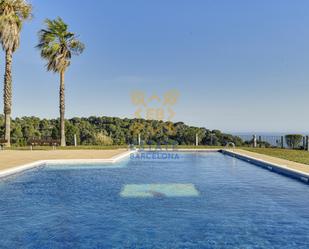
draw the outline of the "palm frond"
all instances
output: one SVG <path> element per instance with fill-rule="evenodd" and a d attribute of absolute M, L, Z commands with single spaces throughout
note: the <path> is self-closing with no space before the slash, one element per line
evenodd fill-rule
<path fill-rule="evenodd" d="M 74 33 L 68 31 L 68 25 L 59 17 L 54 20 L 46 19 L 45 22 L 46 28 L 41 30 L 38 32 L 39 38 L 39 42 L 37 46 L 41 53 L 41 57 L 47 61 L 46 67 L 48 71 L 59 72 L 64 72 L 70 64 L 72 54 L 77 55 L 81 54 L 83 51 L 85 46 L 77 38 Z"/>
<path fill-rule="evenodd" d="M 23 22 L 31 17 L 32 6 L 25 0 L 1 0 L 0 3 L 0 41 L 4 50 L 10 50 L 13 52 L 19 47 L 20 39 L 20 33 L 22 26 Z"/>

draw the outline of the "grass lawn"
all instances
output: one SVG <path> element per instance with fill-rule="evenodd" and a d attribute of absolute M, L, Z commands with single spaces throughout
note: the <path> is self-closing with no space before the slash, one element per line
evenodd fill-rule
<path fill-rule="evenodd" d="M 283 149 L 271 148 L 247 148 L 245 147 L 241 149 L 250 151 L 275 157 L 292 161 L 309 165 L 309 153 L 308 151 L 298 150 Z"/>
<path fill-rule="evenodd" d="M 59 146 L 55 147 L 56 150 L 108 150 L 123 149 L 127 149 L 130 147 L 127 145 L 118 145 L 102 146 L 82 145 L 80 146 L 76 146 L 78 147 L 72 146 L 61 147 Z M 216 146 L 199 146 L 197 147 L 193 145 L 179 145 L 175 147 L 171 146 L 173 145 L 168 145 L 169 150 L 173 148 L 178 149 L 219 149 L 224 147 Z M 31 148 L 30 146 L 18 147 L 13 146 L 9 148 L 5 148 L 5 150 L 30 150 Z M 33 146 L 32 149 L 35 150 L 52 150 L 55 149 L 51 146 Z M 152 145 L 151 147 L 153 150 L 158 149 L 159 149 L 157 145 Z M 145 145 L 143 149 L 149 149 L 149 145 Z M 161 145 L 162 150 L 163 150 L 167 147 L 165 145 Z"/>
<path fill-rule="evenodd" d="M 72 146 L 61 147 L 59 146 L 55 147 L 56 150 L 109 150 L 122 149 L 126 149 L 129 147 L 126 145 L 119 145 L 121 146 L 114 145 L 116 146 L 113 145 L 109 146 L 76 146 L 78 147 Z M 33 146 L 32 150 L 52 150 L 55 149 L 51 146 Z M 30 150 L 31 148 L 30 146 L 20 147 L 15 147 L 13 146 L 9 148 L 5 148 L 5 150 Z"/>

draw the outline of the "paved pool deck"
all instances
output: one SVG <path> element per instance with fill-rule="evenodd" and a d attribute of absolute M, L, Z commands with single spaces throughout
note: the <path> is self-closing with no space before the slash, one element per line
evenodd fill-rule
<path fill-rule="evenodd" d="M 122 154 L 126 152 L 126 149 L 118 149 L 114 150 L 61 150 L 39 151 L 18 151 L 12 150 L 0 151 L 0 172 L 38 161 L 47 160 L 57 160 L 92 159 L 110 159 L 114 157 Z M 247 151 L 239 149 L 230 150 L 229 151 L 245 156 L 261 160 L 278 165 L 283 166 L 281 167 L 301 172 L 305 174 L 309 174 L 309 165 L 294 162 L 270 156 Z M 180 149 L 180 151 L 219 151 L 219 149 L 196 149 Z"/>
<path fill-rule="evenodd" d="M 109 159 L 116 156 L 122 154 L 128 150 L 122 149 L 118 149 L 116 150 L 58 150 L 36 151 L 28 151 L 8 150 L 0 151 L 0 171 L 10 169 L 22 165 L 28 164 L 37 161 L 45 160 L 80 159 Z"/>
<path fill-rule="evenodd" d="M 299 163 L 290 161 L 288 160 L 278 158 L 266 155 L 248 151 L 239 149 L 235 149 L 234 152 L 244 156 L 248 156 L 253 158 L 261 160 L 278 165 L 294 170 L 302 172 L 306 174 L 309 174 L 309 165 Z M 234 150 L 229 150 L 232 151 Z"/>

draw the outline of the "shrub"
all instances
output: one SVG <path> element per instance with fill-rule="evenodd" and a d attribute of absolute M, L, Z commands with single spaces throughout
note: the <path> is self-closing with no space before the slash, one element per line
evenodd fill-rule
<path fill-rule="evenodd" d="M 303 136 L 299 134 L 290 134 L 285 136 L 286 142 L 289 148 L 290 148 L 294 149 L 299 147 L 301 142 L 302 142 L 302 140 Z"/>
<path fill-rule="evenodd" d="M 113 143 L 113 142 L 112 138 L 106 135 L 102 132 L 100 132 L 96 134 L 95 137 L 95 144 L 98 145 L 112 145 Z"/>

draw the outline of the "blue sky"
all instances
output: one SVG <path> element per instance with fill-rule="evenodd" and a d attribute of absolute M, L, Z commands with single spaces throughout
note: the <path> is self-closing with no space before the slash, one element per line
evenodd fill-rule
<path fill-rule="evenodd" d="M 176 113 L 172 121 L 183 121 L 189 124 L 232 132 L 251 131 L 262 132 L 309 132 L 309 1 L 275 0 L 244 1 L 238 0 L 148 0 L 90 0 L 83 4 L 79 1 L 71 0 L 31 0 L 34 7 L 34 17 L 32 21 L 25 24 L 22 33 L 21 46 L 14 56 L 14 81 L 13 116 L 35 115 L 41 117 L 58 117 L 58 75 L 47 72 L 35 46 L 37 42 L 37 32 L 42 26 L 45 18 L 61 17 L 87 46 L 83 55 L 74 58 L 66 76 L 66 117 L 98 115 L 128 117 L 133 117 L 137 107 L 132 104 L 130 96 L 133 91 L 141 91 L 147 96 L 156 95 L 162 97 L 168 90 L 175 89 L 180 93 L 180 98 L 172 110 Z M 2 75 L 4 54 L 1 53 L 0 65 Z M 3 105 L 1 100 L 0 105 L 1 110 Z"/>

